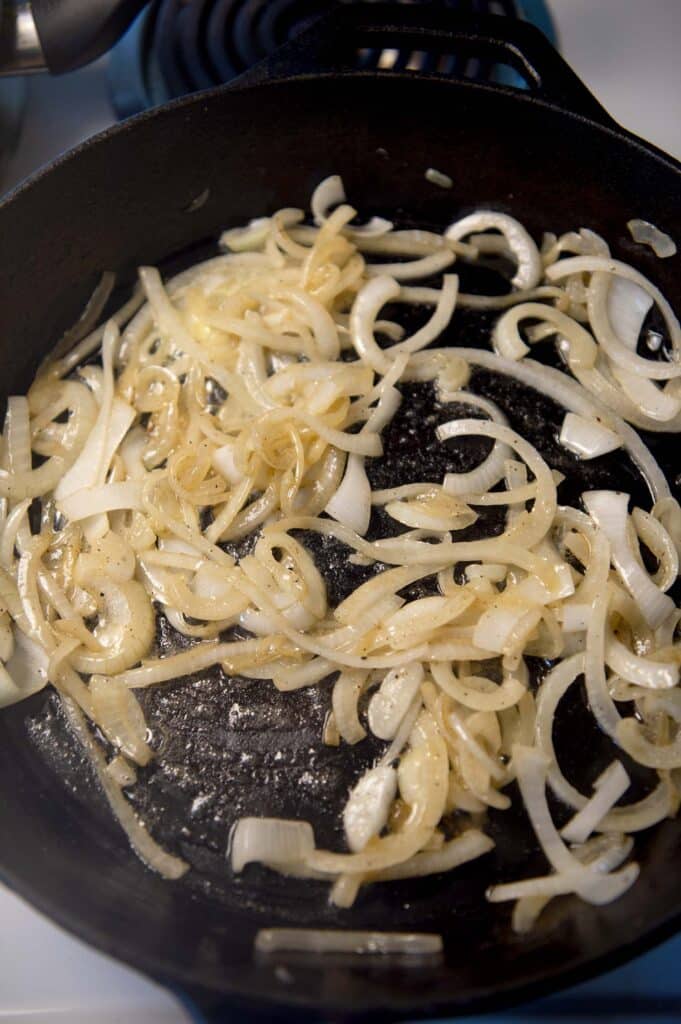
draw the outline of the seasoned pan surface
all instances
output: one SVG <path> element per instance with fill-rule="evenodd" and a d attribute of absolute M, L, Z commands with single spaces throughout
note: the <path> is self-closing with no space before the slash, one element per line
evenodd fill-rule
<path fill-rule="evenodd" d="M 254 1001 L 271 1000 L 322 1012 L 381 1011 L 397 1017 L 499 1003 L 611 963 L 672 928 L 681 907 L 677 870 L 681 825 L 672 821 L 638 839 L 643 878 L 620 902 L 598 910 L 566 899 L 551 906 L 529 938 L 513 937 L 506 914 L 488 907 L 481 896 L 487 883 L 542 862 L 521 814 L 490 815 L 490 828 L 498 844 L 495 852 L 447 877 L 370 888 L 351 912 L 329 909 L 323 886 L 280 879 L 255 866 L 234 881 L 225 858 L 230 823 L 246 811 L 311 818 L 319 843 L 338 842 L 338 815 L 347 787 L 376 752 L 369 739 L 348 756 L 319 742 L 329 698 L 328 685 L 284 696 L 265 685 L 206 674 L 144 695 L 159 757 L 133 795 L 156 837 L 188 858 L 196 869 L 181 884 L 164 884 L 135 860 L 92 784 L 48 696 L 40 695 L 0 717 L 0 798 L 6 825 L 0 848 L 0 871 L 10 883 L 70 929 L 162 979 Z M 467 207 L 488 203 L 517 215 L 536 234 L 588 225 L 612 240 L 614 251 L 654 279 L 679 307 L 678 259 L 660 263 L 627 242 L 625 220 L 640 214 L 680 235 L 677 165 L 628 139 L 538 102 L 468 85 L 394 77 L 387 80 L 323 78 L 316 82 L 287 82 L 191 99 L 113 132 L 59 164 L 0 208 L 2 354 L 6 394 L 24 390 L 40 357 L 75 315 L 100 269 L 113 267 L 129 275 L 137 263 L 197 259 L 198 245 L 222 228 L 285 205 L 303 204 L 312 186 L 328 172 L 341 173 L 359 207 L 395 216 L 403 222 L 442 226 Z M 421 972 L 387 970 L 368 965 L 297 966 L 284 978 L 251 955 L 256 928 L 279 923 L 441 930 L 446 942 L 446 961 Z M 605 459 L 586 474 L 554 445 L 560 413 L 545 397 L 480 373 L 473 384 L 500 403 L 511 419 L 565 475 L 565 501 L 591 486 L 642 488 L 632 467 L 619 457 Z M 466 466 L 443 465 L 432 434 L 435 423 L 452 416 L 426 386 L 411 388 L 386 440 L 387 458 L 372 469 L 381 484 Z M 592 780 L 608 756 L 604 749 L 596 756 L 577 702 L 558 740 L 574 779 Z M 340 594 L 350 579 L 342 548 L 316 547 L 331 590 Z M 447 343 L 482 344 L 487 324 L 468 315 L 454 321 Z M 427 166 L 440 167 L 456 180 L 451 194 L 437 190 L 422 178 Z M 674 474 L 675 441 L 657 439 L 654 452 Z M 158 648 L 168 651 L 178 640 L 160 620 Z M 208 186 L 211 194 L 200 210 L 188 214 L 191 199 Z M 473 445 L 456 457 L 476 460 Z"/>

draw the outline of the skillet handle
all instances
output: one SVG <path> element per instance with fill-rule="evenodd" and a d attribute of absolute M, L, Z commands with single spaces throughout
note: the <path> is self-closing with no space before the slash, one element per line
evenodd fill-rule
<path fill-rule="evenodd" d="M 370 73 L 357 69 L 357 54 L 360 49 L 379 50 L 391 48 L 489 60 L 511 66 L 527 82 L 529 93 L 564 109 L 611 127 L 617 125 L 584 84 L 548 41 L 541 31 L 528 22 L 496 15 L 465 16 L 436 4 L 356 3 L 339 6 L 238 79 L 237 83 L 247 85 L 275 79 L 300 77 L 309 74 Z M 511 87 L 490 84 L 485 87 L 507 92 Z M 405 73 L 423 77 L 434 72 L 410 71 Z M 380 70 L 370 74 L 391 74 Z"/>
<path fill-rule="evenodd" d="M 87 64 L 108 50 L 124 32 L 148 0 L 32 0 L 31 6 L 38 34 L 40 38 L 47 67 L 52 73 L 62 73 Z"/>

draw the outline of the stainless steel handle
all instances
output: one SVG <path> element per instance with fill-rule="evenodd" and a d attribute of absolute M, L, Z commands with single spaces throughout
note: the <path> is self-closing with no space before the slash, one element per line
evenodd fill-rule
<path fill-rule="evenodd" d="M 0 75 L 19 74 L 46 69 L 57 74 L 71 71 L 92 61 L 108 50 L 120 37 L 149 0 L 19 0 L 0 0 Z"/>
<path fill-rule="evenodd" d="M 32 10 L 31 4 L 25 0 L 6 0 L 0 7 L 0 75 L 26 74 L 46 70 L 46 63 Z"/>

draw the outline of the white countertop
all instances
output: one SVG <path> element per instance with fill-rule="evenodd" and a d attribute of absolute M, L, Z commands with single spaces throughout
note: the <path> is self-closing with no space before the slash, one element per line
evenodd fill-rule
<path fill-rule="evenodd" d="M 91 950 L 68 936 L 0 885 L 0 1023 L 9 1024 L 189 1024 L 191 1017 L 171 995 L 139 974 Z M 618 122 L 681 159 L 681 0 L 549 0 L 565 57 Z M 73 79 L 48 83 L 56 103 L 74 98 Z M 87 70 L 80 73 L 94 86 L 90 104 L 106 104 L 105 87 Z M 30 137 L 20 159 L 14 162 L 14 179 L 30 171 Z M 72 133 L 74 144 L 84 133 L 84 123 L 73 116 Z M 28 92 L 46 88 L 46 80 L 32 79 Z M 35 123 L 26 127 L 37 139 L 42 125 Z M 82 95 L 84 79 L 76 90 Z"/>

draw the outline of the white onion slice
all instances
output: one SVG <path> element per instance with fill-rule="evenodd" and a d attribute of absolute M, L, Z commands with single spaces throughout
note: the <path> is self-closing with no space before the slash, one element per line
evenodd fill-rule
<path fill-rule="evenodd" d="M 504 477 L 506 463 L 511 455 L 511 450 L 506 442 L 495 440 L 492 450 L 478 466 L 467 472 L 446 474 L 442 486 L 446 492 L 455 496 L 469 494 L 485 494 Z M 482 408 L 494 422 L 506 426 L 509 421 L 495 403 L 464 391 L 457 391 L 446 395 L 446 401 L 456 401 Z"/>
<path fill-rule="evenodd" d="M 320 227 L 327 218 L 331 209 L 346 202 L 346 195 L 342 180 L 339 175 L 330 175 L 322 180 L 315 189 L 311 197 L 310 206 L 315 223 Z"/>
<path fill-rule="evenodd" d="M 183 876 L 189 868 L 188 864 L 179 858 L 168 853 L 157 844 L 137 817 L 132 806 L 108 771 L 105 759 L 90 731 L 81 712 L 70 698 L 62 696 L 62 702 L 74 732 L 87 754 L 114 815 L 125 832 L 131 845 L 142 861 L 165 878 L 175 880 Z"/>
<path fill-rule="evenodd" d="M 400 286 L 394 278 L 382 275 L 370 279 L 358 292 L 353 305 L 350 318 L 350 335 L 358 356 L 379 373 L 384 373 L 389 365 L 389 361 L 374 338 L 376 320 L 383 306 L 392 301 L 399 295 Z"/>
<path fill-rule="evenodd" d="M 27 399 L 22 396 L 10 396 L 7 402 L 4 436 L 9 472 L 16 475 L 24 474 L 30 472 L 32 468 L 31 449 L 31 436 L 29 422 L 29 407 Z"/>
<path fill-rule="evenodd" d="M 516 607 L 505 605 L 493 606 L 479 617 L 473 633 L 473 643 L 480 648 L 500 654 L 512 654 L 524 647 L 532 633 L 538 625 L 541 618 L 541 610 L 524 604 Z"/>
<path fill-rule="evenodd" d="M 659 290 L 645 277 L 629 265 L 609 258 L 597 256 L 577 256 L 559 261 L 546 269 L 545 274 L 550 281 L 557 281 L 574 274 L 602 272 L 613 275 L 618 275 L 635 283 L 646 290 L 658 307 L 664 318 L 674 350 L 678 353 L 681 349 L 681 327 L 669 303 Z"/>
<path fill-rule="evenodd" d="M 477 515 L 468 505 L 456 500 L 442 491 L 433 490 L 422 493 L 414 499 L 388 501 L 385 505 L 385 511 L 392 518 L 404 525 L 414 529 L 422 529 L 440 531 L 456 531 L 464 528 L 476 521 Z M 372 497 L 372 503 L 376 503 L 375 493 Z"/>
<path fill-rule="evenodd" d="M 671 364 L 667 362 L 640 357 L 636 352 L 636 344 L 632 347 L 621 339 L 613 329 L 608 316 L 607 306 L 608 292 L 613 278 L 609 273 L 593 272 L 587 293 L 587 309 L 591 326 L 595 336 L 601 347 L 611 361 L 631 373 L 636 373 L 648 379 L 665 380 L 681 375 L 681 366 Z M 640 287 L 634 282 L 624 279 L 632 287 Z"/>
<path fill-rule="evenodd" d="M 605 876 L 581 864 L 566 847 L 551 818 L 546 798 L 545 785 L 547 765 L 542 753 L 534 748 L 515 746 L 513 750 L 513 761 L 524 804 L 538 840 L 547 859 L 558 873 L 570 873 L 576 880 L 575 891 L 588 902 L 598 905 L 606 904 L 617 898 L 632 885 L 638 876 L 638 865 L 630 865 L 618 873 Z"/>
<path fill-rule="evenodd" d="M 595 420 L 588 420 L 573 413 L 567 413 L 562 424 L 559 440 L 562 445 L 580 458 L 586 460 L 594 458 L 615 450 L 623 445 L 622 439 L 616 433 Z"/>
<path fill-rule="evenodd" d="M 212 454 L 212 463 L 215 469 L 232 485 L 237 485 L 243 481 L 245 473 L 237 465 L 237 444 L 226 444 L 215 450 Z"/>
<path fill-rule="evenodd" d="M 635 282 L 616 276 L 611 276 L 607 293 L 607 316 L 618 339 L 629 349 L 635 352 L 644 321 L 653 304 L 653 298 Z"/>
<path fill-rule="evenodd" d="M 114 678 L 110 679 L 95 675 L 90 681 L 90 691 L 97 723 L 111 743 L 139 765 L 146 765 L 152 756 L 152 751 L 146 741 L 146 724 L 142 710 L 134 694 L 126 687 Z"/>
<path fill-rule="evenodd" d="M 513 526 L 513 539 L 532 546 L 542 540 L 553 521 L 556 510 L 556 486 L 550 469 L 534 447 L 508 427 L 497 423 L 470 419 L 453 420 L 439 426 L 436 430 L 436 437 L 441 441 L 468 435 L 490 437 L 501 442 L 516 451 L 534 474 L 537 486 L 537 492 L 532 511 L 523 519 Z"/>
<path fill-rule="evenodd" d="M 122 755 L 117 755 L 106 765 L 106 770 L 116 784 L 122 788 L 125 788 L 132 785 L 136 782 L 137 778 L 136 772 L 133 766 L 129 764 Z"/>
<path fill-rule="evenodd" d="M 99 486 L 87 487 L 70 494 L 60 502 L 60 512 L 71 522 L 76 522 L 97 515 L 116 510 L 138 510 L 142 508 L 142 482 L 131 480 L 120 483 L 103 484 Z"/>
<path fill-rule="evenodd" d="M 372 733 L 380 739 L 388 740 L 394 738 L 402 721 L 418 692 L 424 676 L 423 668 L 420 661 L 388 671 L 379 688 L 372 697 L 368 709 L 368 720 Z"/>
<path fill-rule="evenodd" d="M 658 568 L 652 577 L 654 583 L 663 591 L 667 591 L 675 583 L 679 573 L 679 551 L 674 539 L 669 531 L 661 521 L 654 515 L 639 508 L 633 508 L 631 517 L 634 527 L 639 538 L 649 549 L 658 561 Z"/>
<path fill-rule="evenodd" d="M 332 708 L 339 734 L 346 743 L 355 744 L 365 738 L 366 731 L 359 721 L 358 712 L 358 701 L 363 689 L 368 673 L 357 670 L 344 670 L 339 676 L 334 686 L 332 694 Z"/>
<path fill-rule="evenodd" d="M 520 901 L 541 900 L 541 906 L 536 910 L 535 918 L 547 901 L 555 896 L 574 892 L 582 876 L 581 871 L 567 872 L 559 873 L 490 887 L 487 891 L 487 899 L 491 902 L 502 902 L 516 899 Z M 579 847 L 573 847 L 571 851 L 580 863 L 588 865 L 592 870 L 606 874 L 621 865 L 631 851 L 633 844 L 630 838 L 625 839 L 615 835 L 605 837 L 600 835 Z M 631 865 L 628 874 L 637 874 L 636 866 Z M 529 929 L 513 925 L 515 931 L 525 931 Z"/>
<path fill-rule="evenodd" d="M 400 757 L 411 735 L 422 708 L 422 700 L 421 695 L 417 694 L 402 720 L 394 738 L 377 763 L 382 766 L 390 765 Z"/>
<path fill-rule="evenodd" d="M 575 601 L 573 602 L 566 602 L 559 611 L 559 616 L 564 633 L 572 633 L 585 632 L 587 628 L 592 606 L 588 603 Z"/>
<path fill-rule="evenodd" d="M 677 245 L 671 237 L 646 220 L 632 219 L 627 222 L 627 226 L 634 241 L 640 244 L 645 244 L 650 246 L 658 258 L 669 258 L 677 253 Z"/>
<path fill-rule="evenodd" d="M 443 947 L 441 936 L 434 934 L 339 930 L 323 930 L 299 928 L 274 928 L 258 930 L 254 946 L 260 954 L 278 954 L 289 952 L 317 955 L 332 954 L 357 955 L 403 956 L 419 958 L 441 955 Z"/>
<path fill-rule="evenodd" d="M 48 657 L 43 648 L 19 629 L 14 629 L 14 649 L 3 670 L 0 685 L 0 707 L 15 703 L 41 690 L 48 683 Z"/>
<path fill-rule="evenodd" d="M 371 489 L 364 466 L 364 457 L 350 453 L 347 460 L 345 472 L 342 482 L 326 507 L 326 513 L 361 536 L 367 532 L 371 516 Z"/>
<path fill-rule="evenodd" d="M 104 482 L 112 458 L 136 416 L 135 410 L 120 398 L 114 395 L 114 384 L 113 367 L 115 354 L 119 341 L 119 333 L 114 321 L 107 323 L 102 345 L 103 383 L 100 408 L 96 421 L 76 461 L 68 472 L 64 475 L 55 489 L 55 496 L 58 501 L 83 488 Z"/>
<path fill-rule="evenodd" d="M 448 175 L 432 167 L 428 167 L 423 177 L 431 183 L 445 189 L 451 189 L 453 186 L 453 179 Z"/>
<path fill-rule="evenodd" d="M 248 863 L 257 862 L 283 868 L 303 863 L 305 859 L 314 849 L 314 833 L 309 822 L 267 818 L 244 817 L 239 819 L 234 829 L 231 839 L 231 864 L 233 871 L 239 874 Z"/>
<path fill-rule="evenodd" d="M 503 684 L 497 684 L 480 676 L 457 678 L 450 663 L 444 662 L 432 662 L 430 667 L 433 677 L 442 690 L 463 706 L 476 711 L 501 711 L 516 705 L 527 689 L 520 680 L 510 675 L 504 678 Z"/>
<path fill-rule="evenodd" d="M 476 349 L 457 349 L 457 354 L 473 365 L 479 365 L 518 380 L 552 398 L 568 410 L 590 418 L 597 418 L 616 431 L 624 439 L 624 446 L 644 477 L 655 500 L 669 496 L 669 486 L 657 463 L 635 430 L 592 397 L 575 381 L 571 380 L 562 372 L 528 359 L 518 363 L 503 359 L 491 353 Z M 425 356 L 436 359 L 439 350 L 430 350 Z M 408 368 L 404 380 L 412 379 Z"/>
<path fill-rule="evenodd" d="M 476 828 L 471 828 L 459 836 L 447 842 L 438 850 L 420 852 L 402 863 L 375 873 L 370 877 L 370 881 L 391 881 L 425 876 L 449 871 L 463 864 L 482 856 L 495 847 L 494 841 Z"/>
<path fill-rule="evenodd" d="M 606 642 L 605 659 L 609 667 L 621 678 L 635 685 L 656 690 L 666 690 L 677 686 L 679 682 L 679 665 L 675 662 L 662 662 L 655 660 L 647 659 L 628 650 L 614 635 L 610 634 Z"/>
<path fill-rule="evenodd" d="M 346 196 L 342 178 L 338 175 L 331 175 L 321 181 L 312 194 L 310 206 L 315 223 L 321 227 L 327 219 L 332 208 L 341 205 L 346 202 Z M 373 217 L 366 225 L 347 227 L 347 232 L 356 238 L 373 237 L 379 237 L 392 230 L 392 222 L 379 217 Z"/>
<path fill-rule="evenodd" d="M 381 275 L 387 275 L 398 281 L 411 281 L 424 277 L 429 277 L 439 273 L 451 265 L 455 259 L 455 253 L 449 248 L 440 248 L 435 251 L 412 261 L 403 262 L 371 264 L 367 265 L 366 269 L 368 276 Z"/>
<path fill-rule="evenodd" d="M 536 245 L 524 227 L 516 219 L 504 214 L 491 211 L 477 211 L 450 225 L 444 237 L 458 241 L 475 232 L 482 232 L 492 229 L 499 231 L 505 238 L 517 264 L 517 269 L 511 283 L 515 289 L 532 289 L 539 283 L 543 272 L 542 260 Z"/>
<path fill-rule="evenodd" d="M 610 543 L 612 560 L 623 582 L 638 604 L 645 619 L 652 628 L 659 626 L 675 609 L 674 602 L 657 587 L 636 559 L 630 547 L 627 529 L 629 495 L 622 492 L 608 491 L 591 491 L 583 494 L 582 498 L 590 516 L 607 537 Z"/>
<path fill-rule="evenodd" d="M 348 846 L 354 852 L 362 851 L 370 839 L 380 833 L 386 824 L 389 812 L 397 790 L 397 774 L 394 768 L 389 766 L 379 766 L 367 771 L 353 787 L 343 812 L 343 823 Z"/>
<path fill-rule="evenodd" d="M 583 843 L 598 826 L 607 813 L 611 810 L 630 785 L 629 776 L 620 761 L 613 761 L 594 782 L 594 795 L 561 831 L 563 839 L 571 843 Z"/>
<path fill-rule="evenodd" d="M 264 243 L 268 236 L 271 228 L 271 218 L 265 217 L 252 219 L 245 227 L 239 227 L 223 231 L 218 242 L 222 248 L 227 248 L 234 252 L 243 252 L 256 249 Z"/>
<path fill-rule="evenodd" d="M 620 365 L 612 363 L 609 369 L 609 374 L 619 385 L 622 391 L 635 407 L 639 409 L 647 420 L 667 425 L 667 429 L 673 429 L 681 409 L 681 400 L 668 390 L 659 387 L 651 380 L 644 376 L 640 372 L 627 369 Z"/>

